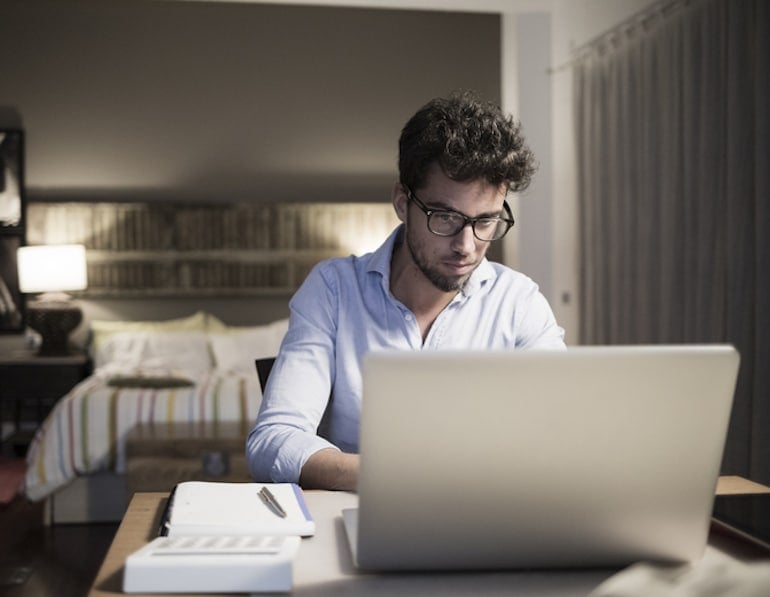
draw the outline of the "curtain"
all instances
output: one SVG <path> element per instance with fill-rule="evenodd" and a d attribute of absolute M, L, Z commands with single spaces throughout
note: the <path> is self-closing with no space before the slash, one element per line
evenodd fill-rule
<path fill-rule="evenodd" d="M 580 342 L 587 344 L 728 342 L 741 352 L 741 366 L 723 465 L 723 474 L 739 474 L 770 484 L 770 119 L 770 3 L 765 0 L 683 0 L 657 4 L 631 27 L 628 23 L 587 46 L 574 61 L 573 73 L 580 224 Z"/>

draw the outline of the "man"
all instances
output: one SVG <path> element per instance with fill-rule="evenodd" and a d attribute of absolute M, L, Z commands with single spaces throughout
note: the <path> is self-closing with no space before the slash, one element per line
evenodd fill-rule
<path fill-rule="evenodd" d="M 564 348 L 563 333 L 535 283 L 521 274 L 484 258 L 491 242 L 501 239 L 513 224 L 513 216 L 505 200 L 507 192 L 525 189 L 534 171 L 533 157 L 514 120 L 468 93 L 431 101 L 408 121 L 399 140 L 399 180 L 392 192 L 392 202 L 401 224 L 375 252 L 359 257 L 332 259 L 317 265 L 290 302 L 290 324 L 269 379 L 257 421 L 247 441 L 247 458 L 255 480 L 300 483 L 303 487 L 354 490 L 357 483 L 362 358 L 366 352 L 388 348 L 408 350 Z"/>

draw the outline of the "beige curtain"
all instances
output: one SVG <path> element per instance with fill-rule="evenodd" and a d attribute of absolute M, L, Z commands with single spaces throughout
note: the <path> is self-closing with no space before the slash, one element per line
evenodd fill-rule
<path fill-rule="evenodd" d="M 730 342 L 740 350 L 742 362 L 723 470 L 770 484 L 770 179 L 770 2 L 763 0 L 684 0 L 657 4 L 643 17 L 595 41 L 576 58 L 573 72 L 581 223 L 581 340 L 582 344 Z"/>

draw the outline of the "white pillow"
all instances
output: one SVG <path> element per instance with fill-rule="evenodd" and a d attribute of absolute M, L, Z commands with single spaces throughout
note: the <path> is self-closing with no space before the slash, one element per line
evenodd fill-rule
<path fill-rule="evenodd" d="M 95 366 L 99 368 L 108 365 L 113 369 L 132 369 L 138 367 L 177 369 L 189 371 L 209 371 L 213 365 L 209 351 L 207 333 L 199 331 L 149 332 L 140 331 L 136 332 L 117 332 L 106 337 L 94 351 Z"/>
<path fill-rule="evenodd" d="M 127 368 L 136 366 L 140 364 L 146 341 L 147 334 L 143 332 L 117 332 L 101 338 L 98 344 L 94 342 L 93 349 L 94 366 L 98 369 L 108 365 L 112 365 L 118 368 Z"/>
<path fill-rule="evenodd" d="M 95 361 L 99 360 L 99 352 L 106 341 L 114 335 L 128 332 L 143 333 L 210 331 L 217 332 L 226 330 L 227 326 L 214 316 L 203 311 L 199 311 L 190 316 L 175 319 L 156 321 L 128 321 L 94 320 L 90 325 L 92 336 L 92 345 Z"/>
<path fill-rule="evenodd" d="M 207 333 L 201 332 L 170 332 L 164 333 L 148 334 L 142 363 L 147 365 L 168 367 L 172 369 L 178 369 L 196 371 L 208 371 L 214 366 L 209 349 Z"/>
<path fill-rule="evenodd" d="M 213 333 L 209 334 L 211 350 L 215 367 L 224 370 L 251 373 L 255 372 L 255 359 L 276 356 L 288 327 L 288 319 L 282 319 L 267 325 L 251 327 L 230 327 L 226 333 Z"/>

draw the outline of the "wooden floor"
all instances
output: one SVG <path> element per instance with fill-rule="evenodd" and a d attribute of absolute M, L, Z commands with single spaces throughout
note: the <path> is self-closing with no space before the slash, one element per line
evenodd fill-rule
<path fill-rule="evenodd" d="M 22 497 L 18 497 L 8 505 L 0 504 L 0 597 L 79 597 L 87 594 L 115 534 L 119 524 L 74 524 L 47 526 L 43 524 L 43 503 L 31 503 Z"/>

